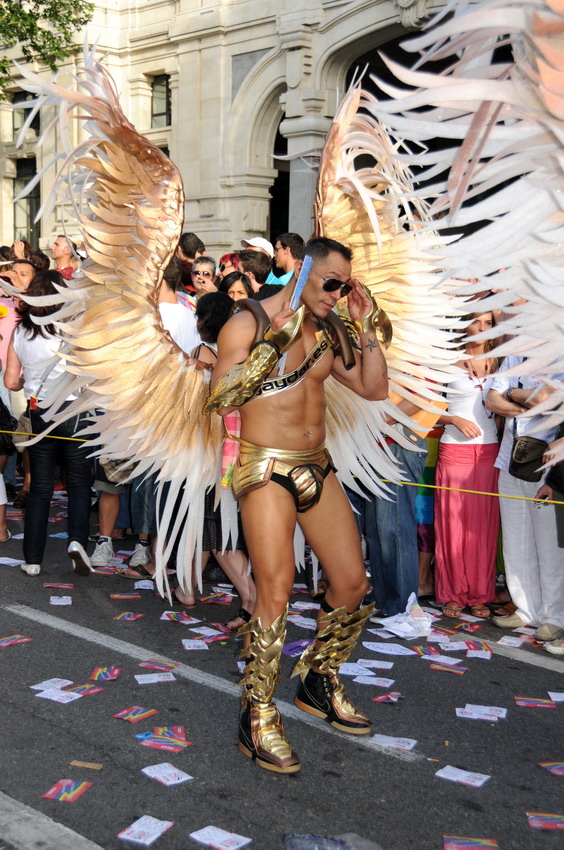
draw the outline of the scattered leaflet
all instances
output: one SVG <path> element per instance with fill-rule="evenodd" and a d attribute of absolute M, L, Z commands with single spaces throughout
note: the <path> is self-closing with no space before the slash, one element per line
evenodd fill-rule
<path fill-rule="evenodd" d="M 551 699 L 531 698 L 519 696 L 515 696 L 514 698 L 516 705 L 520 707 L 553 708 L 557 707 L 556 703 Z"/>
<path fill-rule="evenodd" d="M 154 779 L 167 787 L 178 785 L 193 779 L 190 775 L 176 768 L 170 763 L 164 762 L 143 768 L 141 772 L 150 778 Z"/>
<path fill-rule="evenodd" d="M 252 839 L 230 832 L 214 826 L 208 826 L 204 828 L 188 834 L 188 837 L 201 844 L 219 850 L 237 850 L 246 846 L 252 842 Z"/>
<path fill-rule="evenodd" d="M 389 670 L 393 668 L 394 662 L 387 661 L 378 659 L 358 659 L 357 664 L 363 667 L 371 669 L 378 669 Z"/>
<path fill-rule="evenodd" d="M 156 672 L 158 673 L 140 674 L 133 675 L 138 684 L 142 685 L 159 683 L 164 682 L 173 682 L 177 681 L 173 673 L 171 672 Z"/>
<path fill-rule="evenodd" d="M 201 650 L 209 650 L 207 643 L 202 639 L 183 639 L 182 642 L 183 648 L 188 651 Z"/>
<path fill-rule="evenodd" d="M 539 763 L 540 766 L 546 769 L 551 773 L 558 776 L 564 776 L 564 762 L 545 762 L 543 763 Z"/>
<path fill-rule="evenodd" d="M 44 798 L 56 800 L 60 802 L 74 802 L 85 793 L 88 788 L 93 784 L 89 782 L 76 781 L 68 779 L 62 779 L 57 782 L 45 793 L 41 795 Z"/>
<path fill-rule="evenodd" d="M 64 704 L 72 702 L 78 699 L 82 698 L 82 694 L 63 691 L 54 688 L 52 689 L 47 689 L 36 694 L 35 696 L 37 697 Z"/>
<path fill-rule="evenodd" d="M 60 689 L 73 684 L 73 681 L 60 678 L 50 678 L 52 679 L 45 680 L 35 685 L 30 686 L 30 689 L 35 690 Z"/>
<path fill-rule="evenodd" d="M 564 830 L 564 814 L 545 813 L 537 812 L 526 812 L 529 826 L 536 829 L 553 829 Z"/>
<path fill-rule="evenodd" d="M 49 599 L 50 605 L 66 606 L 72 605 L 72 597 L 68 596 L 50 596 L 50 601 Z"/>
<path fill-rule="evenodd" d="M 499 848 L 498 842 L 494 839 L 488 839 L 465 837 L 461 836 L 443 835 L 443 850 L 471 850 L 471 848 Z"/>
<path fill-rule="evenodd" d="M 12 645 L 28 642 L 32 641 L 34 639 L 26 637 L 22 635 L 17 634 L 9 636 L 0 638 L 0 647 L 6 647 Z"/>
<path fill-rule="evenodd" d="M 479 713 L 481 712 L 488 715 L 493 715 L 500 719 L 506 719 L 507 715 L 507 709 L 503 707 L 482 705 L 478 704 L 471 704 L 467 703 L 464 709 Z"/>
<path fill-rule="evenodd" d="M 64 693 L 76 693 L 82 696 L 86 696 L 95 694 L 103 691 L 105 689 L 94 684 L 86 683 L 87 684 L 74 685 L 65 689 Z"/>
<path fill-rule="evenodd" d="M 140 613 L 127 612 L 123 612 L 112 619 L 119 620 L 123 621 L 130 622 L 137 620 L 145 616 L 144 614 Z"/>
<path fill-rule="evenodd" d="M 353 681 L 356 683 L 366 685 L 374 685 L 380 687 L 390 687 L 394 684 L 395 680 L 386 678 L 382 678 L 371 675 L 362 675 L 354 678 Z"/>
<path fill-rule="evenodd" d="M 384 654 L 400 656 L 412 656 L 416 657 L 416 653 L 412 649 L 396 643 L 391 643 L 389 644 L 377 642 L 363 642 L 362 645 L 367 649 Z"/>
<path fill-rule="evenodd" d="M 467 771 L 448 765 L 435 772 L 436 777 L 477 788 L 482 787 L 491 777 L 488 775 Z"/>
<path fill-rule="evenodd" d="M 126 720 L 131 723 L 136 723 L 158 713 L 158 711 L 154 709 L 150 709 L 138 706 L 133 706 L 123 710 L 112 716 L 115 718 Z"/>
<path fill-rule="evenodd" d="M 467 719 L 482 720 L 490 722 L 497 723 L 498 721 L 498 717 L 492 714 L 486 714 L 481 712 L 473 711 L 469 709 L 457 707 L 455 710 L 456 716 L 460 718 Z"/>
<path fill-rule="evenodd" d="M 514 636 L 506 635 L 495 642 L 499 645 L 517 647 L 521 646 L 525 640 L 525 637 L 520 637 Z"/>
<path fill-rule="evenodd" d="M 142 733 L 136 736 L 142 746 L 173 752 L 179 752 L 191 745 L 191 741 L 187 741 L 184 727 L 180 726 L 164 727 L 154 727 L 153 732 Z"/>
<path fill-rule="evenodd" d="M 130 843 L 146 847 L 150 846 L 162 835 L 174 825 L 174 822 L 159 820 L 151 816 L 144 815 L 128 827 L 117 834 L 117 837 Z"/>
<path fill-rule="evenodd" d="M 147 661 L 141 662 L 137 665 L 144 668 L 149 668 L 159 670 L 164 672 L 169 671 L 179 666 L 178 663 L 159 660 L 157 659 L 148 659 Z"/>
<path fill-rule="evenodd" d="M 415 748 L 418 742 L 414 739 L 384 735 L 385 734 L 376 734 L 369 738 L 369 743 L 388 748 L 393 749 L 409 751 Z"/>

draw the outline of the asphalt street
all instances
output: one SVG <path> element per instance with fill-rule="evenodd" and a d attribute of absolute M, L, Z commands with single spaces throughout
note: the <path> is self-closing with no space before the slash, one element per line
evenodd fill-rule
<path fill-rule="evenodd" d="M 287 735 L 302 761 L 300 773 L 281 777 L 258 768 L 236 749 L 239 639 L 232 637 L 208 644 L 208 650 L 185 651 L 181 639 L 195 636 L 188 625 L 159 619 L 168 608 L 151 590 L 139 590 L 139 599 L 111 599 L 109 594 L 134 593 L 134 583 L 114 575 L 94 574 L 84 579 L 72 573 L 64 539 L 52 538 L 41 575 L 30 579 L 16 566 L 1 566 L 0 638 L 20 634 L 31 641 L 1 647 L 0 849 L 80 850 L 129 846 L 116 835 L 144 814 L 175 824 L 152 845 L 165 850 L 198 846 L 187 835 L 210 824 L 249 837 L 257 850 L 282 849 L 285 833 L 311 833 L 328 837 L 352 831 L 379 844 L 385 850 L 442 850 L 444 834 L 496 840 L 502 850 L 562 849 L 564 831 L 529 827 L 526 812 L 564 814 L 564 777 L 550 773 L 540 762 L 564 762 L 564 701 L 553 708 L 516 706 L 515 696 L 548 700 L 548 692 L 564 692 L 564 661 L 530 644 L 515 648 L 495 645 L 503 633 L 488 623 L 459 639 L 489 641 L 494 651 L 490 661 L 452 652 L 468 670 L 462 675 L 435 669 L 417 655 L 393 656 L 358 647 L 352 658 L 393 661 L 393 669 L 373 671 L 395 681 L 388 688 L 358 684 L 347 677 L 348 694 L 371 716 L 375 733 L 417 740 L 413 751 L 400 751 L 372 745 L 366 738 L 347 736 L 293 707 L 292 659 L 285 656 L 277 700 L 285 719 Z M 38 697 L 31 686 L 54 677 L 87 684 L 95 667 L 119 667 L 118 679 L 98 682 L 102 690 L 64 705 Z M 190 745 L 178 753 L 147 748 L 135 737 L 158 726 L 183 726 Z M 194 779 L 169 788 L 142 773 L 142 768 L 168 761 Z M 496 723 L 456 717 L 455 709 L 469 703 L 507 708 L 507 718 Z M 175 681 L 139 685 L 133 676 L 157 671 L 138 666 L 149 659 L 173 662 Z M 63 778 L 92 784 L 77 800 L 68 802 L 41 796 Z M 198 628 L 227 620 L 237 605 L 200 604 L 190 613 L 200 621 Z M 479 789 L 434 776 L 445 765 L 491 776 Z M 135 705 L 158 713 L 133 724 L 112 715 Z M 2 545 L 1 557 L 21 558 L 21 540 Z M 308 630 L 290 624 L 288 643 L 312 637 Z M 403 694 L 396 703 L 374 703 L 371 697 L 393 691 Z M 72 606 L 50 605 L 51 595 L 70 595 Z M 425 644 L 425 638 L 408 641 L 392 638 L 388 642 L 405 646 Z M 8 524 L 13 535 L 23 530 L 18 514 Z M 125 611 L 144 615 L 137 620 L 114 619 Z M 44 583 L 72 583 L 72 589 L 45 588 Z M 51 524 L 50 533 L 61 533 L 63 521 Z M 101 765 L 101 769 L 72 765 L 72 761 Z M 133 549 L 133 539 L 113 548 Z M 375 634 L 365 633 L 363 641 L 377 641 Z M 296 594 L 292 601 L 307 601 L 307 595 Z M 442 618 L 436 622 L 450 628 L 453 623 Z"/>

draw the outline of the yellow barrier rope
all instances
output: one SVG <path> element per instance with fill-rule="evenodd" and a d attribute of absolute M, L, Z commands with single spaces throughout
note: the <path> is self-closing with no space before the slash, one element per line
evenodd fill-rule
<path fill-rule="evenodd" d="M 448 487 L 443 486 L 402 481 L 394 482 L 384 479 L 379 479 L 384 483 L 397 484 L 405 486 L 412 486 L 438 490 L 442 490 L 456 492 L 510 499 L 536 502 L 540 504 L 545 504 L 564 505 L 564 501 L 560 501 L 544 499 L 538 499 L 531 497 L 525 497 L 502 494 Z M 30 438 L 39 435 L 26 432 L 8 431 L 0 430 L 0 433 L 14 434 L 26 436 Z M 73 438 L 50 435 L 49 433 L 48 438 L 81 442 L 88 442 L 79 438 Z"/>

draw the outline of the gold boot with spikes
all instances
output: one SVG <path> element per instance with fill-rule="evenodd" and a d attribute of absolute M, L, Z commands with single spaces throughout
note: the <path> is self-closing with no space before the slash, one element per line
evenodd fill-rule
<path fill-rule="evenodd" d="M 292 773 L 300 770 L 300 761 L 286 740 L 280 714 L 272 700 L 275 688 L 280 678 L 280 659 L 285 637 L 288 605 L 268 628 L 264 629 L 259 618 L 251 620 L 239 629 L 238 635 L 250 634 L 249 644 L 241 651 L 241 656 L 247 659 L 244 675 L 240 683 L 243 687 L 239 728 L 239 749 L 263 768 L 280 773 Z"/>
<path fill-rule="evenodd" d="M 322 610 L 318 618 L 318 628 L 316 638 L 304 652 L 298 661 L 292 675 L 300 675 L 300 680 L 294 702 L 301 710 L 325 720 L 339 730 L 353 734 L 368 734 L 372 727 L 370 719 L 350 702 L 338 673 L 339 668 L 350 656 L 359 639 L 363 626 L 373 610 L 374 605 L 369 605 L 349 614 L 344 607 L 327 612 Z"/>

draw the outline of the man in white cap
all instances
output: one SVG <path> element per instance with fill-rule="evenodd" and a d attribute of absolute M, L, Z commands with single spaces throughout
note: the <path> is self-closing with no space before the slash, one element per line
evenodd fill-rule
<path fill-rule="evenodd" d="M 257 237 L 250 239 L 242 239 L 241 242 L 242 247 L 246 250 L 255 251 L 267 255 L 271 261 L 274 259 L 275 252 L 272 243 L 262 237 Z M 279 282 L 272 269 L 271 270 L 265 282 L 267 284 L 278 284 Z"/>

